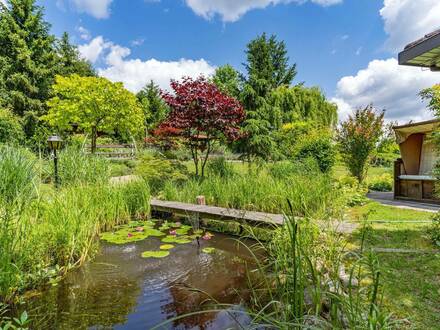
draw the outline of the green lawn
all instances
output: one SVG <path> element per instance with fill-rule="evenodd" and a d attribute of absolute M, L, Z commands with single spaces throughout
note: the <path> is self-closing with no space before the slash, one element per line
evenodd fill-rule
<path fill-rule="evenodd" d="M 354 207 L 348 210 L 347 215 L 348 220 L 363 220 L 365 219 L 373 221 L 383 220 L 390 221 L 406 221 L 429 220 L 433 217 L 434 213 L 428 212 L 409 209 L 399 208 L 394 207 L 381 204 L 377 202 L 370 202 L 365 205 Z"/>
<path fill-rule="evenodd" d="M 396 319 L 404 320 L 399 329 L 440 329 L 440 254 L 428 253 L 377 253 L 381 269 L 385 306 L 392 313 Z M 390 207 L 374 202 L 362 206 L 355 207 L 348 211 L 348 217 L 353 220 L 363 219 L 363 214 L 368 214 L 368 220 L 385 220 L 389 223 L 371 223 L 365 237 L 365 247 L 412 249 L 421 250 L 436 250 L 426 234 L 429 223 L 416 223 L 412 221 L 423 220 L 428 220 L 432 217 L 433 213 Z M 361 239 L 361 232 L 357 231 L 348 239 L 353 247 L 359 246 Z"/>
<path fill-rule="evenodd" d="M 368 170 L 366 180 L 371 177 L 376 176 L 380 176 L 386 173 L 391 174 L 393 173 L 393 169 L 389 167 L 370 167 Z M 333 170 L 333 174 L 336 179 L 337 179 L 344 176 L 348 176 L 349 172 L 345 165 L 339 164 L 338 164 L 334 166 Z"/>

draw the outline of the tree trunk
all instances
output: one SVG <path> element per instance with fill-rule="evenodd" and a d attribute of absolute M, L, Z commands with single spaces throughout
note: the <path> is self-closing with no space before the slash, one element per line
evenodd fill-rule
<path fill-rule="evenodd" d="M 91 140 L 91 153 L 94 154 L 95 154 L 96 150 L 97 132 L 97 130 L 95 126 L 92 127 Z"/>
<path fill-rule="evenodd" d="M 205 172 L 205 168 L 211 149 L 211 145 L 210 140 L 208 140 L 207 145 L 207 149 L 206 154 L 203 161 L 201 171 L 201 176 L 203 179 Z"/>

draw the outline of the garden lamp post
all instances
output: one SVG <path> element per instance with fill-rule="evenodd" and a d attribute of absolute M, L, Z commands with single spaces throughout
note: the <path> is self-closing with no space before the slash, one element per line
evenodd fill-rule
<path fill-rule="evenodd" d="M 54 173 L 55 187 L 57 188 L 59 187 L 58 166 L 57 149 L 58 151 L 61 147 L 63 141 L 58 135 L 54 135 L 49 137 L 47 141 L 49 147 L 53 154 L 54 160 Z"/>

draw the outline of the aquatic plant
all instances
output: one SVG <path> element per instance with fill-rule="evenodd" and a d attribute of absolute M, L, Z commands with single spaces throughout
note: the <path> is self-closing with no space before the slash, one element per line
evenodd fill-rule
<path fill-rule="evenodd" d="M 210 254 L 214 253 L 216 250 L 215 248 L 211 247 L 205 247 L 207 248 L 203 248 L 202 251 L 203 253 Z"/>
<path fill-rule="evenodd" d="M 160 248 L 162 250 L 170 250 L 174 248 L 175 246 L 171 244 L 163 244 L 165 245 L 161 245 Z"/>
<path fill-rule="evenodd" d="M 182 244 L 186 244 L 191 243 L 192 239 L 188 236 L 184 235 L 185 236 L 177 236 L 169 235 L 167 236 L 161 240 L 164 243 L 171 243 Z"/>
<path fill-rule="evenodd" d="M 145 251 L 142 253 L 142 257 L 145 258 L 162 258 L 166 257 L 171 253 L 168 251 Z"/>
<path fill-rule="evenodd" d="M 160 237 L 166 235 L 161 231 L 150 227 L 152 226 L 151 222 L 142 222 L 138 221 L 136 222 L 130 222 L 127 224 L 122 226 L 118 226 L 117 230 L 113 232 L 108 232 L 102 233 L 100 237 L 101 239 L 113 244 L 124 244 L 131 243 L 144 240 L 150 237 Z"/>

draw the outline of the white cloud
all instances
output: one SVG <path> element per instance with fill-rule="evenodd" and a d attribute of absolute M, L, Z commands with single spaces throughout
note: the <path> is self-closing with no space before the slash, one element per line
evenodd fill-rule
<path fill-rule="evenodd" d="M 79 31 L 80 37 L 81 39 L 85 40 L 89 40 L 91 39 L 91 35 L 89 31 L 90 30 L 88 30 L 82 26 L 79 26 L 77 29 L 78 33 Z"/>
<path fill-rule="evenodd" d="M 135 47 L 140 46 L 145 42 L 145 39 L 143 38 L 139 38 L 132 40 L 130 43 L 131 45 Z"/>
<path fill-rule="evenodd" d="M 254 9 L 262 9 L 272 5 L 295 3 L 301 4 L 310 1 L 322 6 L 328 6 L 341 3 L 344 0 L 185 0 L 186 4 L 198 15 L 203 17 L 206 19 L 210 19 L 217 15 L 219 15 L 224 22 L 232 22 L 236 21 L 247 12 Z"/>
<path fill-rule="evenodd" d="M 128 58 L 131 53 L 130 49 L 105 40 L 102 36 L 97 36 L 90 43 L 78 46 L 81 56 L 93 63 L 105 63 L 104 67 L 98 68 L 97 71 L 99 75 L 105 77 L 114 82 L 123 82 L 126 88 L 133 92 L 137 92 L 152 80 L 163 89 L 169 89 L 171 79 L 179 79 L 186 76 L 195 78 L 201 75 L 210 76 L 215 72 L 215 67 L 210 64 L 204 59 L 193 60 L 189 59 L 182 59 L 175 61 L 161 61 L 154 59 L 145 60 Z"/>
<path fill-rule="evenodd" d="M 78 46 L 78 49 L 81 56 L 92 63 L 95 63 L 105 50 L 112 46 L 112 43 L 108 42 L 106 42 L 102 36 L 97 36 L 99 37 L 94 38 L 90 43 Z"/>
<path fill-rule="evenodd" d="M 440 28 L 440 0 L 384 0 L 384 6 L 380 11 L 388 38 L 386 45 L 388 49 L 396 52 L 402 50 L 405 45 L 420 38 L 436 29 Z"/>
<path fill-rule="evenodd" d="M 83 12 L 95 17 L 96 18 L 100 19 L 104 18 L 108 18 L 110 14 L 110 6 L 113 0 L 70 0 L 71 2 L 79 12 Z"/>
<path fill-rule="evenodd" d="M 215 71 L 215 67 L 211 66 L 208 62 L 203 59 L 195 60 L 185 59 L 181 59 L 177 61 L 159 61 L 155 59 L 151 59 L 144 61 L 140 59 L 125 59 L 121 58 L 117 59 L 114 56 L 111 62 L 114 62 L 106 68 L 97 70 L 100 75 L 114 81 L 120 81 L 124 83 L 125 87 L 133 92 L 137 92 L 151 80 L 152 80 L 163 89 L 169 89 L 170 79 L 179 79 L 185 76 L 196 77 L 202 74 L 206 76 L 212 75 Z"/>
<path fill-rule="evenodd" d="M 366 69 L 361 70 L 354 76 L 347 76 L 340 79 L 337 85 L 336 97 L 332 100 L 340 106 L 340 116 L 343 120 L 349 112 L 353 109 L 373 103 L 377 108 L 386 110 L 386 120 L 396 120 L 403 122 L 410 120 L 420 120 L 432 117 L 432 114 L 427 110 L 418 93 L 423 89 L 431 86 L 440 81 L 440 76 L 427 70 L 423 71 L 419 68 L 399 66 L 397 59 L 391 58 L 386 60 L 375 60 L 371 61 Z"/>
<path fill-rule="evenodd" d="M 6 4 L 6 0 L 0 0 L 0 3 L 4 4 L 5 6 Z"/>

